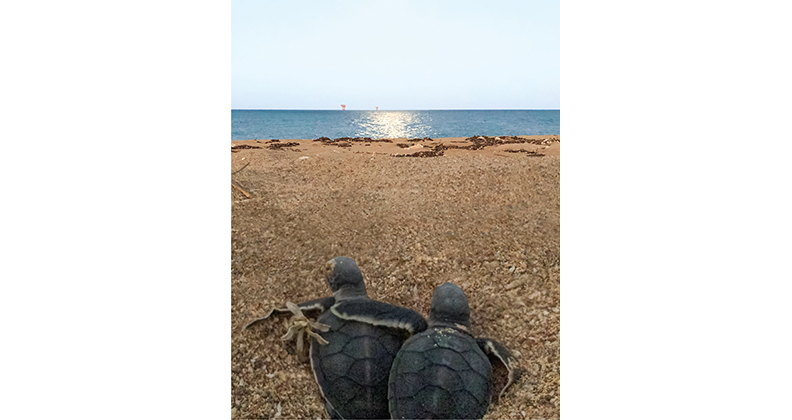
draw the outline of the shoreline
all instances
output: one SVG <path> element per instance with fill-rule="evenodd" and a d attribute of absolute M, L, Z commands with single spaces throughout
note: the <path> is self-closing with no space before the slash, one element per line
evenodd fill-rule
<path fill-rule="evenodd" d="M 357 137 L 353 138 L 345 137 L 334 139 L 323 137 L 316 139 L 266 139 L 232 140 L 232 154 L 260 149 L 313 154 L 318 154 L 331 150 L 343 152 L 379 154 L 397 157 L 431 157 L 463 154 L 467 152 L 476 152 L 497 155 L 520 155 L 536 157 L 547 156 L 560 156 L 560 135 L 522 135 L 520 136 L 489 136 L 426 138 L 390 138 L 376 139 Z"/>

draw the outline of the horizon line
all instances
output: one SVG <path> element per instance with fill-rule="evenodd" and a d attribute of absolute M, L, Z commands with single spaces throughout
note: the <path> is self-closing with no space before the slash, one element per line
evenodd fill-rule
<path fill-rule="evenodd" d="M 508 111 L 512 110 L 527 111 L 560 111 L 560 108 L 534 108 L 530 109 L 524 108 L 495 108 L 477 109 L 467 108 L 445 109 L 385 109 L 381 110 L 361 109 L 348 109 L 344 110 L 340 109 L 302 109 L 266 108 L 231 108 L 232 111 L 246 110 L 273 111 L 337 111 L 341 112 L 346 111 L 458 111 L 490 111 L 488 110 L 497 111 Z"/>

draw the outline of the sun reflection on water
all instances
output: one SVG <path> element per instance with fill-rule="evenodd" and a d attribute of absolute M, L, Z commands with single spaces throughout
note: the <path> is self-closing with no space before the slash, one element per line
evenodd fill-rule
<path fill-rule="evenodd" d="M 424 121 L 418 113 L 409 111 L 378 111 L 367 113 L 355 122 L 360 126 L 360 132 L 357 136 L 376 138 L 408 138 L 425 137 L 429 135 L 431 127 L 428 123 L 432 121 Z"/>

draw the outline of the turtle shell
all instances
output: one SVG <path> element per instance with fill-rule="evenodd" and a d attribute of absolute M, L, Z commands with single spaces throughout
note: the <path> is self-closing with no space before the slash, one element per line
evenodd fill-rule
<path fill-rule="evenodd" d="M 482 418 L 486 413 L 490 402 L 492 366 L 488 358 L 480 348 L 473 337 L 455 329 L 446 327 L 431 327 L 424 332 L 414 335 L 405 342 L 393 363 L 390 375 L 388 395 L 391 419 L 423 419 L 427 418 L 462 419 Z"/>
<path fill-rule="evenodd" d="M 311 364 L 318 384 L 326 401 L 326 408 L 332 418 L 389 418 L 388 401 L 387 397 L 390 368 L 400 348 L 410 334 L 404 330 L 339 318 L 332 311 L 326 311 L 316 321 L 330 326 L 330 330 L 319 334 L 330 343 L 322 346 L 312 340 L 311 351 Z"/>

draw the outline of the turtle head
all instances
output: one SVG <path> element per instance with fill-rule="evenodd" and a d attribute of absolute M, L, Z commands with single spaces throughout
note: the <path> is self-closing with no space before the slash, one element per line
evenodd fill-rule
<path fill-rule="evenodd" d="M 462 326 L 466 328 L 459 328 L 469 332 L 470 325 L 470 311 L 467 297 L 458 285 L 451 283 L 444 283 L 434 290 L 430 311 L 429 326 L 442 325 L 457 327 Z"/>
<path fill-rule="evenodd" d="M 346 257 L 336 257 L 326 263 L 325 268 L 326 279 L 331 290 L 337 301 L 353 297 L 367 297 L 367 294 L 361 271 L 353 259 Z"/>

